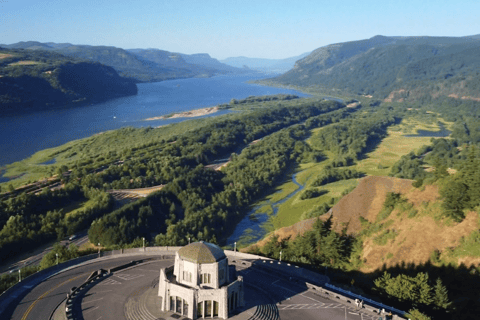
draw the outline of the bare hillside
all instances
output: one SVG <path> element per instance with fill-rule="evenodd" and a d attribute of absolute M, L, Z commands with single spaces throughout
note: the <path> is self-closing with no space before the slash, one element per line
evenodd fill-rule
<path fill-rule="evenodd" d="M 362 258 L 364 264 L 362 271 L 368 272 L 381 268 L 384 264 L 388 267 L 403 264 L 421 264 L 430 260 L 433 252 L 437 250 L 447 260 L 458 264 L 463 263 L 467 265 L 480 265 L 480 258 L 472 257 L 460 257 L 448 256 L 451 251 L 460 244 L 462 238 L 467 236 L 479 228 L 480 222 L 479 215 L 475 212 L 467 213 L 465 220 L 460 223 L 456 223 L 439 218 L 440 203 L 438 190 L 437 186 L 429 185 L 420 190 L 412 187 L 412 181 L 398 178 L 369 176 L 362 179 L 359 184 L 352 192 L 341 199 L 331 210 L 334 231 L 340 232 L 345 227 L 348 234 L 358 235 L 366 226 L 361 224 L 359 218 L 363 217 L 373 225 L 383 223 L 382 227 L 365 237 Z M 413 207 L 405 211 L 395 209 L 385 220 L 378 222 L 377 217 L 382 209 L 388 192 L 400 193 Z M 274 231 L 282 239 L 288 237 L 294 238 L 299 234 L 311 229 L 315 219 L 314 218 Z M 260 247 L 266 243 L 268 238 L 256 244 Z M 413 216 L 408 215 L 412 210 L 417 213 Z M 330 214 L 326 214 L 321 219 L 327 219 Z"/>

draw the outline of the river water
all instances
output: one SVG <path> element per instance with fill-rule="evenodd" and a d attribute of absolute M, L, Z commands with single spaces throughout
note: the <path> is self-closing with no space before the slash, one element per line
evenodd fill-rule
<path fill-rule="evenodd" d="M 250 211 L 246 215 L 237 225 L 233 233 L 227 240 L 226 246 L 234 248 L 234 243 L 237 242 L 239 246 L 243 246 L 254 243 L 262 239 L 268 231 L 269 227 L 270 218 L 277 215 L 279 206 L 305 188 L 296 179 L 297 172 L 292 177 L 292 182 L 296 184 L 298 188 L 283 199 L 273 203 L 268 200 L 264 202 L 260 205 L 255 207 Z M 270 215 L 266 213 L 257 213 L 257 210 L 266 205 L 270 205 L 274 211 Z"/>
<path fill-rule="evenodd" d="M 248 75 L 227 75 L 208 78 L 200 78 L 173 80 L 154 83 L 138 84 L 138 94 L 88 106 L 58 110 L 50 110 L 20 115 L 0 117 L 0 166 L 14 162 L 28 157 L 40 150 L 57 146 L 72 140 L 88 137 L 100 132 L 129 126 L 136 127 L 157 126 L 186 120 L 179 118 L 165 120 L 143 121 L 147 118 L 164 115 L 227 103 L 232 99 L 241 99 L 251 96 L 269 95 L 282 93 L 306 96 L 300 92 L 294 90 L 249 84 L 245 81 L 266 78 L 268 75 L 258 74 Z M 209 116 L 219 115 L 229 111 L 221 111 Z"/>

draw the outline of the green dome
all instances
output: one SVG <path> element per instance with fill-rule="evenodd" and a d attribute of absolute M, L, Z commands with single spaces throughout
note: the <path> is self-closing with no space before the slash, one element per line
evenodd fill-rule
<path fill-rule="evenodd" d="M 223 259 L 226 258 L 223 250 L 219 247 L 217 245 L 200 241 L 185 246 L 178 251 L 179 257 L 184 260 L 199 264 L 214 263 Z"/>

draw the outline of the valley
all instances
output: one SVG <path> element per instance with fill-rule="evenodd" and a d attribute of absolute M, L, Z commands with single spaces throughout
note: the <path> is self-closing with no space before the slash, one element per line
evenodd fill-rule
<path fill-rule="evenodd" d="M 57 67 L 70 69 L 73 64 L 106 70 L 118 80 L 138 86 L 139 94 L 84 108 L 83 112 L 92 114 L 79 124 L 89 130 L 62 137 L 58 141 L 14 160 L 2 167 L 3 180 L 0 184 L 0 255 L 4 260 L 36 247 L 62 241 L 74 234 L 82 234 L 83 247 L 54 245 L 39 265 L 43 268 L 53 264 L 55 253 L 61 253 L 61 261 L 101 249 L 112 250 L 144 246 L 181 246 L 193 241 L 207 241 L 299 265 L 327 274 L 335 285 L 368 296 L 374 296 L 404 311 L 425 313 L 436 319 L 446 314 L 454 319 L 478 313 L 480 248 L 480 147 L 477 60 L 478 38 L 379 37 L 327 46 L 304 56 L 287 73 L 265 81 L 261 75 L 213 76 L 213 68 L 221 63 L 204 54 L 186 55 L 157 50 L 135 49 L 125 51 L 139 63 L 136 73 L 125 67 L 109 67 L 91 62 L 75 62 L 72 57 L 99 54 L 99 48 L 48 44 L 46 58 L 64 59 Z M 32 47 L 27 55 L 23 50 L 2 52 L 3 71 L 13 68 L 37 68 L 35 77 L 50 77 L 53 60 L 32 59 L 40 53 Z M 190 78 L 158 82 L 160 64 L 183 71 Z M 73 115 L 76 120 L 66 124 L 67 133 L 79 119 L 74 112 L 50 122 L 59 123 Z M 77 92 L 67 91 L 60 81 L 63 94 L 88 99 Z M 73 50 L 69 58 L 57 55 L 63 50 Z M 261 86 L 243 83 L 248 80 L 260 80 Z M 6 284 L 15 280 L 8 274 L 2 278 Z M 197 63 L 204 63 L 203 68 L 186 69 Z M 107 51 L 127 54 L 110 47 Z M 223 73 L 235 72 L 224 66 Z"/>

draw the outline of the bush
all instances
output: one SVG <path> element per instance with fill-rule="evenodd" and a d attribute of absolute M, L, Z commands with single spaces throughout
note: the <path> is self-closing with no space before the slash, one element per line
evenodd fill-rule
<path fill-rule="evenodd" d="M 420 178 L 416 180 L 412 183 L 412 186 L 416 188 L 420 188 L 423 184 L 423 180 L 424 179 Z"/>
<path fill-rule="evenodd" d="M 304 191 L 300 197 L 301 200 L 309 199 L 313 198 L 318 197 L 327 193 L 329 192 L 325 190 L 312 189 L 308 189 Z"/>

